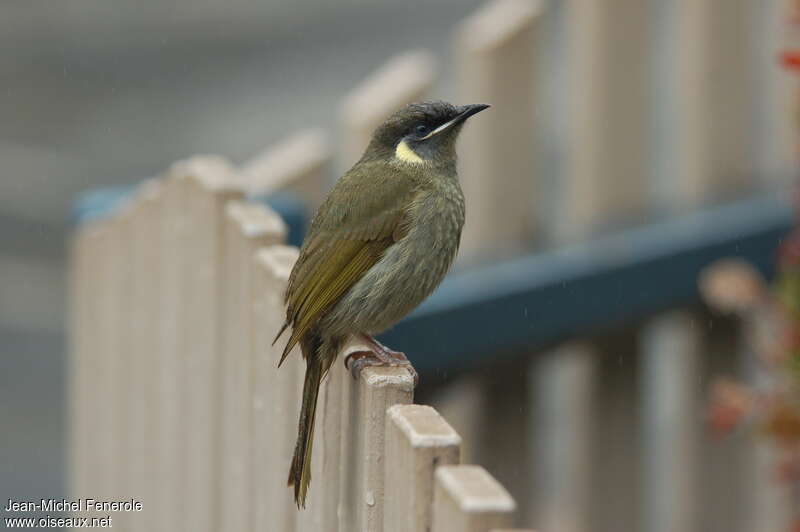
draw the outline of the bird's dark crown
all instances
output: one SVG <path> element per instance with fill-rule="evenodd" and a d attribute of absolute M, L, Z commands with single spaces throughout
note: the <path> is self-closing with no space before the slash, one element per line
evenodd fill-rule
<path fill-rule="evenodd" d="M 443 124 L 457 117 L 463 109 L 443 101 L 429 101 L 409 104 L 394 113 L 375 131 L 374 138 L 386 147 L 393 147 L 402 139 L 415 133 L 417 127 L 424 126 L 430 131 Z"/>
<path fill-rule="evenodd" d="M 421 164 L 454 167 L 456 158 L 455 141 L 465 121 L 471 116 L 490 106 L 482 104 L 456 106 L 446 102 L 435 101 L 409 104 L 391 115 L 375 132 L 362 160 L 396 160 L 406 164 L 417 165 Z"/>

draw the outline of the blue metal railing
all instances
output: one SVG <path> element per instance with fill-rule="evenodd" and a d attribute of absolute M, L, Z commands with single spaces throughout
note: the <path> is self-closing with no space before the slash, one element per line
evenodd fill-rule
<path fill-rule="evenodd" d="M 594 239 L 587 243 L 506 261 L 476 270 L 456 273 L 447 278 L 438 291 L 408 318 L 381 337 L 394 348 L 406 351 L 419 372 L 468 368 L 483 361 L 543 348 L 570 337 L 583 336 L 669 308 L 698 302 L 697 277 L 703 268 L 719 258 L 742 257 L 766 275 L 771 275 L 776 246 L 792 226 L 792 209 L 786 201 L 771 194 L 697 212 Z"/>

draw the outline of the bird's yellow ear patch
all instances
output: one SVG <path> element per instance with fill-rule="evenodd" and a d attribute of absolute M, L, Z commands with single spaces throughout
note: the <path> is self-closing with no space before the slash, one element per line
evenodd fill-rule
<path fill-rule="evenodd" d="M 425 160 L 420 157 L 420 156 L 411 149 L 405 140 L 403 140 L 396 146 L 395 157 L 404 162 L 414 164 L 425 164 Z"/>

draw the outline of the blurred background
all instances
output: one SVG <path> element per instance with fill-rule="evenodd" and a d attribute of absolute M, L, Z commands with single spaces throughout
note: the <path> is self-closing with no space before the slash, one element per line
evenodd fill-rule
<path fill-rule="evenodd" d="M 65 496 L 67 257 L 77 195 L 100 186 L 133 185 L 164 171 L 173 161 L 197 153 L 217 153 L 244 167 L 254 183 L 275 178 L 264 167 L 284 155 L 292 168 L 315 156 L 321 161 L 315 173 L 324 189 L 363 148 L 363 138 L 386 113 L 412 95 L 494 105 L 465 131 L 460 155 L 469 220 L 456 273 L 429 304 L 386 337 L 391 346 L 406 351 L 423 376 L 417 398 L 438 408 L 465 438 L 465 460 L 483 464 L 507 486 L 520 505 L 521 521 L 549 530 L 768 530 L 781 530 L 781 495 L 752 505 L 754 480 L 750 436 L 744 433 L 716 443 L 705 431 L 703 397 L 713 374 L 748 374 L 741 321 L 712 312 L 699 301 L 697 274 L 715 259 L 740 255 L 770 276 L 779 239 L 793 223 L 787 186 L 795 172 L 794 78 L 779 67 L 779 56 L 794 32 L 788 3 L 777 0 L 647 0 L 492 2 L 457 0 L 228 1 L 146 0 L 124 3 L 72 0 L 0 2 L 0 474 L 0 501 Z M 692 485 L 691 503 L 669 500 L 687 520 L 678 525 L 658 512 L 659 475 L 676 467 L 693 472 L 693 481 L 666 479 L 670 487 Z M 309 210 L 320 191 L 280 181 Z M 571 500 L 580 515 L 566 525 L 553 504 Z M 670 462 L 671 443 L 689 441 L 691 451 L 676 449 L 677 462 Z"/>

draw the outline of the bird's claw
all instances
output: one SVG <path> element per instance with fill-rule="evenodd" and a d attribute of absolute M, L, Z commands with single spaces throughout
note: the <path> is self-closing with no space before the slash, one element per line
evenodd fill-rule
<path fill-rule="evenodd" d="M 415 388 L 419 379 L 418 374 L 407 358 L 404 353 L 385 349 L 375 349 L 373 350 L 356 351 L 349 354 L 345 359 L 345 366 L 351 373 L 354 379 L 358 380 L 363 369 L 367 367 L 405 367 L 413 377 Z"/>

